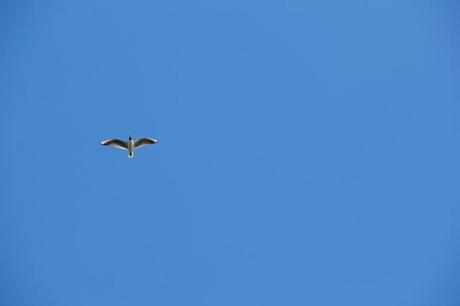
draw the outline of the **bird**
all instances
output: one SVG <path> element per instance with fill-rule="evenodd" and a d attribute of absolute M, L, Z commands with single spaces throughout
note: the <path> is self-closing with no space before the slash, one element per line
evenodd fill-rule
<path fill-rule="evenodd" d="M 133 159 L 134 155 L 134 149 L 149 144 L 155 144 L 159 141 L 158 140 L 153 138 L 148 137 L 140 138 L 136 140 L 134 140 L 130 135 L 127 142 L 119 139 L 111 139 L 105 140 L 101 142 L 101 145 L 112 146 L 117 148 L 124 149 L 128 151 L 128 157 Z"/>

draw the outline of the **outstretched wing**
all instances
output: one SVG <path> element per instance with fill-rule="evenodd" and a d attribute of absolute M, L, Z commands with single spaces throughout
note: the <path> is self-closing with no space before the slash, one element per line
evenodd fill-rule
<path fill-rule="evenodd" d="M 139 138 L 141 139 L 137 139 L 134 143 L 134 147 L 137 148 L 147 144 L 154 144 L 158 142 L 156 139 L 152 138 Z"/>
<path fill-rule="evenodd" d="M 108 140 L 102 141 L 101 144 L 102 145 L 112 146 L 117 148 L 124 149 L 128 149 L 128 147 L 127 142 L 117 139 L 110 139 Z"/>

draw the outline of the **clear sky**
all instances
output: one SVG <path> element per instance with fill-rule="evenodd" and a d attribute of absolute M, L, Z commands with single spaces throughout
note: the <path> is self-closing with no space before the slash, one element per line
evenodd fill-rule
<path fill-rule="evenodd" d="M 459 29 L 460 6 L 449 0 L 322 1 L 184 0 L 140 1 L 81 0 L 23 1 L 4 0 L 0 8 L 0 304 L 9 306 L 146 305 L 179 306 L 378 305 L 459 305 L 460 246 L 459 171 Z M 126 137 L 158 137 L 159 144 L 137 150 L 133 160 L 123 151 L 99 145 L 100 140 Z"/>

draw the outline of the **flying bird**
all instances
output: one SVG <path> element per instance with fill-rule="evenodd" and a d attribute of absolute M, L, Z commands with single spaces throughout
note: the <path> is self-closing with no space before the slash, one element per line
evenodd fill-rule
<path fill-rule="evenodd" d="M 133 158 L 134 154 L 133 153 L 134 149 L 149 144 L 155 144 L 159 141 L 157 139 L 145 137 L 134 140 L 130 135 L 128 141 L 124 141 L 119 139 L 109 139 L 101 142 L 101 145 L 112 146 L 117 148 L 124 149 L 128 151 L 128 156 L 129 158 Z"/>

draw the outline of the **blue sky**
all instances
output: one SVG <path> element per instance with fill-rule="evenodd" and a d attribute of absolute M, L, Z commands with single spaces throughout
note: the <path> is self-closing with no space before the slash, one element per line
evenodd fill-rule
<path fill-rule="evenodd" d="M 297 1 L 69 1 L 3 1 L 0 10 L 0 134 L 3 141 L 0 154 L 0 305 L 240 305 L 387 305 L 458 305 L 459 245 L 459 105 L 459 6 L 452 1 Z M 102 139 L 151 136 L 161 140 L 157 145 L 136 150 L 135 159 L 128 159 L 126 152 L 98 145 Z"/>

